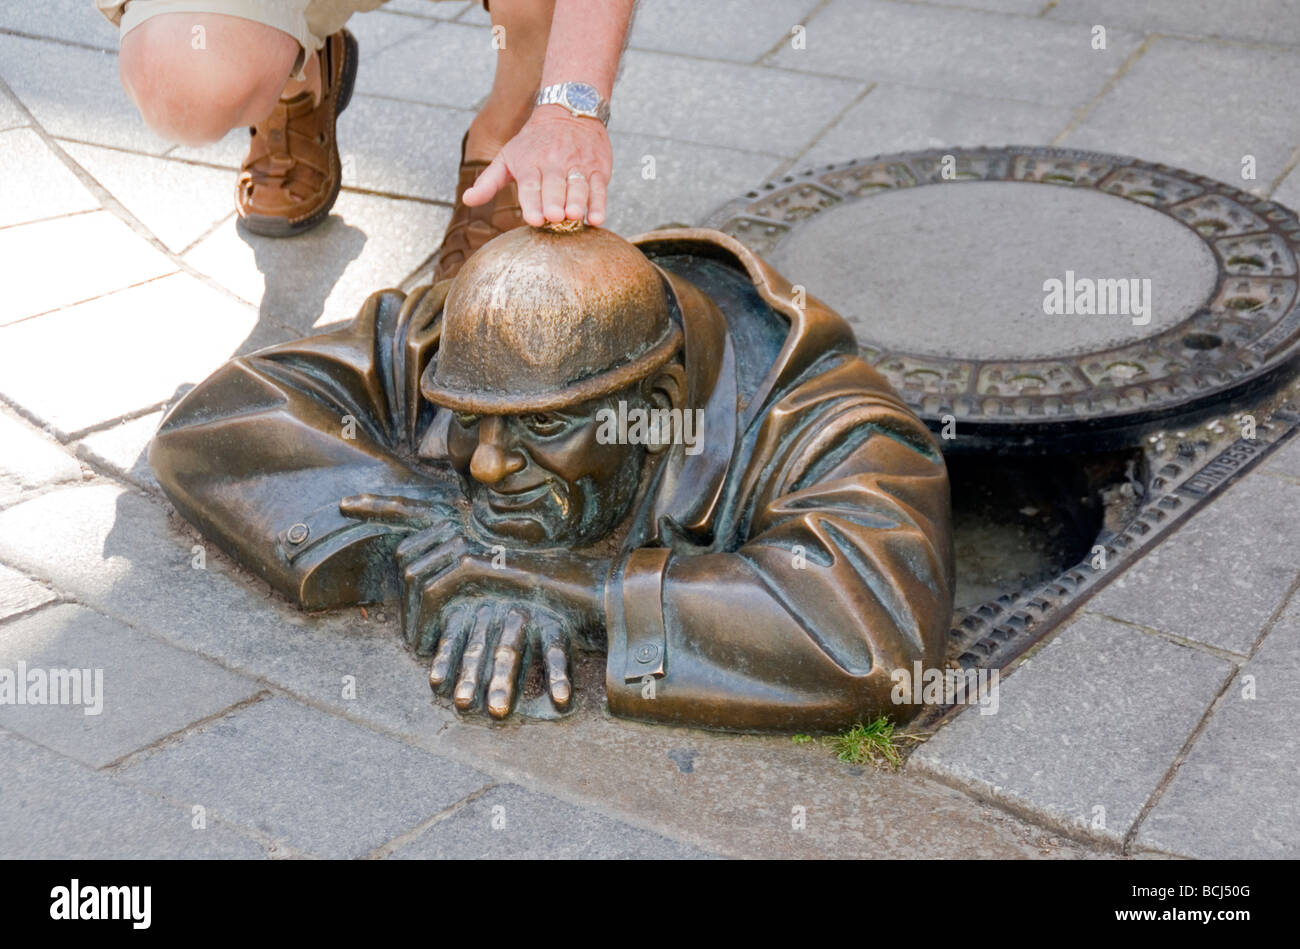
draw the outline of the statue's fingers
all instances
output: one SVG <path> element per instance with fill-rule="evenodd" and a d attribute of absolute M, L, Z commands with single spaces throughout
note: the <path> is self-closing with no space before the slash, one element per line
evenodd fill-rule
<path fill-rule="evenodd" d="M 414 644 L 420 633 L 420 624 L 425 604 L 439 608 L 442 604 L 439 597 L 430 595 L 432 588 L 428 581 L 430 577 L 435 577 L 453 563 L 466 548 L 465 540 L 456 535 L 406 565 L 402 570 L 404 597 L 402 620 L 407 642 Z"/>
<path fill-rule="evenodd" d="M 484 604 L 476 613 L 468 640 L 461 658 L 460 673 L 454 689 L 454 704 L 459 710 L 464 711 L 474 707 L 485 660 L 488 652 L 488 639 L 496 612 L 495 607 L 490 604 Z"/>
<path fill-rule="evenodd" d="M 394 557 L 400 570 L 405 570 L 408 565 L 437 545 L 445 542 L 455 536 L 455 525 L 445 523 L 429 527 L 407 536 L 400 541 L 394 551 Z"/>
<path fill-rule="evenodd" d="M 549 616 L 539 617 L 537 623 L 547 688 L 553 703 L 557 709 L 564 710 L 569 706 L 572 696 L 572 685 L 569 673 L 569 639 L 567 631 L 561 623 Z"/>
<path fill-rule="evenodd" d="M 526 644 L 524 625 L 524 618 L 519 611 L 512 609 L 507 611 L 502 626 L 500 639 L 494 654 L 493 671 L 487 690 L 487 706 L 490 714 L 499 720 L 509 714 L 518 681 Z"/>
<path fill-rule="evenodd" d="M 419 526 L 427 523 L 428 513 L 428 503 L 398 496 L 389 496 L 363 493 L 341 499 L 339 503 L 339 512 L 345 516 L 358 519 L 372 519 L 414 526 Z"/>
<path fill-rule="evenodd" d="M 462 653 L 474 619 L 474 612 L 468 605 L 460 605 L 449 611 L 443 627 L 438 649 L 430 668 L 429 678 L 431 687 L 437 692 L 449 679 L 452 670 L 456 668 Z"/>

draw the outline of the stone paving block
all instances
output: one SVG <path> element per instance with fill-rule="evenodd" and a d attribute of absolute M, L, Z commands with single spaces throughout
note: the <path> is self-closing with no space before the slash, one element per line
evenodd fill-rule
<path fill-rule="evenodd" d="M 38 670 L 91 671 L 78 676 L 80 692 L 66 693 L 79 704 L 0 705 L 0 726 L 91 766 L 101 768 L 186 726 L 253 696 L 262 688 L 252 680 L 232 673 L 211 662 L 75 604 L 61 604 L 6 624 L 0 636 L 0 668 Z"/>
<path fill-rule="evenodd" d="M 475 2 L 451 2 L 451 0 L 388 0 L 383 9 L 387 12 L 396 12 L 437 19 L 455 19 L 469 8 L 480 6 Z"/>
<path fill-rule="evenodd" d="M 623 57 L 622 72 L 614 91 L 610 131 L 657 136 L 675 140 L 793 157 L 804 151 L 809 141 L 838 115 L 865 87 L 864 82 L 760 67 L 690 59 L 654 52 L 630 50 Z"/>
<path fill-rule="evenodd" d="M 170 400 L 182 384 L 199 382 L 233 354 L 254 329 L 257 320 L 248 308 L 186 274 L 176 274 L 76 306 L 0 329 L 0 392 L 66 437 L 84 429 Z M 53 373 L 31 353 L 59 353 L 59 372 Z"/>
<path fill-rule="evenodd" d="M 30 120 L 22 111 L 16 103 L 12 101 L 4 90 L 0 88 L 0 130 L 6 130 L 17 127 L 30 125 Z"/>
<path fill-rule="evenodd" d="M 83 477 L 81 467 L 77 460 L 51 438 L 28 424 L 4 413 L 0 413 L 0 444 L 5 448 L 0 454 L 0 505 L 8 505 L 19 499 L 23 494 L 44 486 L 67 482 L 79 482 Z"/>
<path fill-rule="evenodd" d="M 68 142 L 63 145 L 68 154 L 117 199 L 155 236 L 174 253 L 182 252 L 224 218 L 234 213 L 234 176 L 226 171 L 105 148 Z"/>
<path fill-rule="evenodd" d="M 491 26 L 491 19 L 489 13 L 485 10 L 480 2 L 471 2 L 468 6 L 461 14 L 456 17 L 457 22 L 462 23 L 480 26 Z"/>
<path fill-rule="evenodd" d="M 45 586 L 5 566 L 0 563 L 0 619 L 31 610 L 57 599 L 57 595 Z"/>
<path fill-rule="evenodd" d="M 226 825 L 209 820 L 203 829 L 194 829 L 191 809 L 162 801 L 103 773 L 98 773 L 16 736 L 0 731 L 0 757 L 5 773 L 4 793 L 0 795 L 0 859 L 255 859 L 267 856 L 265 848 Z"/>
<path fill-rule="evenodd" d="M 204 806 L 214 815 L 263 831 L 303 851 L 324 857 L 361 857 L 491 782 L 488 776 L 464 765 L 429 754 L 352 723 L 283 698 L 270 698 L 217 720 L 182 740 L 129 764 L 120 773 L 125 780 Z"/>
<path fill-rule="evenodd" d="M 226 168 L 237 171 L 249 149 L 249 131 L 245 128 L 236 128 L 231 130 L 222 138 L 216 142 L 198 146 L 177 145 L 168 149 L 164 157 Z M 234 179 L 232 176 L 230 185 L 232 206 L 233 208 Z M 345 121 L 351 110 L 351 105 L 340 120 Z"/>
<path fill-rule="evenodd" d="M 107 468 L 118 476 L 148 490 L 158 493 L 162 490 L 147 463 L 147 448 L 165 413 L 158 411 L 124 422 L 91 434 L 77 443 L 75 447 L 78 456 L 102 468 Z"/>
<path fill-rule="evenodd" d="M 1271 44 L 1300 45 L 1300 25 L 1294 4 L 1288 0 L 1248 0 L 1244 2 L 1225 2 L 1221 0 L 1144 0 L 1140 4 L 1128 0 L 1066 0 L 1053 6 L 1046 15 L 1046 19 L 1120 27 L 1128 30 L 1190 36 L 1205 36 L 1256 41 Z"/>
<path fill-rule="evenodd" d="M 249 234 L 230 219 L 185 255 L 185 260 L 244 300 L 259 305 L 262 321 L 279 324 L 302 336 L 318 325 L 353 317 L 371 292 L 395 285 L 438 247 L 451 210 L 445 207 L 344 192 L 326 222 L 291 241 Z"/>
<path fill-rule="evenodd" d="M 357 77 L 356 88 L 357 92 L 435 105 L 471 108 L 490 92 L 495 69 L 496 55 L 490 30 L 458 23 L 438 22 L 429 30 L 418 33 L 386 49 L 381 57 L 362 61 Z"/>
<path fill-rule="evenodd" d="M 174 263 L 110 212 L 100 211 L 0 229 L 0 258 L 25 278 L 8 285 L 4 301 L 0 306 L 0 326 L 109 293 L 177 270 Z M 113 253 L 105 253 L 105 248 L 113 248 Z"/>
<path fill-rule="evenodd" d="M 52 493 L 42 504 L 24 503 L 0 512 L 0 560 L 43 579 L 92 607 L 252 677 L 262 678 L 317 705 L 429 743 L 456 715 L 435 702 L 427 683 L 427 660 L 416 659 L 403 645 L 397 614 L 388 606 L 343 610 L 330 614 L 302 614 L 234 565 L 213 546 L 169 518 L 164 504 L 118 486 L 102 482 Z"/>
<path fill-rule="evenodd" d="M 472 113 L 458 109 L 385 99 L 357 94 L 339 121 L 339 139 L 345 186 L 452 203 L 455 197 L 461 140 L 472 118 Z M 410 147 L 412 129 L 419 129 L 422 145 L 417 148 Z M 442 240 L 440 235 L 430 251 Z"/>
<path fill-rule="evenodd" d="M 1294 169 L 1286 175 L 1286 176 L 1270 196 L 1271 199 L 1294 211 L 1295 209 L 1300 208 L 1300 174 Z"/>
<path fill-rule="evenodd" d="M 742 193 L 764 181 L 776 171 L 782 160 L 777 156 L 716 147 L 690 144 L 664 138 L 614 132 L 611 137 L 614 154 L 614 164 L 607 199 L 608 218 L 606 226 L 627 237 L 669 222 L 699 224 L 718 205 L 730 196 Z M 652 170 L 653 177 L 645 177 Z"/>
<path fill-rule="evenodd" d="M 1266 622 L 1280 604 L 1300 571 L 1294 541 L 1300 530 L 1300 485 L 1282 479 L 1256 474 L 1248 476 L 1189 520 L 1172 536 L 1114 580 L 1089 603 L 1089 610 L 1246 656 L 1251 652 Z"/>
<path fill-rule="evenodd" d="M 1091 100 L 1142 41 L 1139 35 L 1116 29 L 1108 30 L 1106 51 L 1092 49 L 1090 27 L 1000 14 L 880 0 L 834 0 L 807 23 L 806 49 L 793 49 L 788 43 L 771 59 L 774 64 L 791 69 L 913 85 L 993 98 L 1001 98 L 1076 108 Z M 802 108 L 806 102 L 792 102 L 791 108 Z"/>
<path fill-rule="evenodd" d="M 1139 829 L 1135 847 L 1200 858 L 1227 859 L 1294 858 L 1300 855 L 1300 732 L 1293 726 L 1300 716 L 1300 602 L 1295 602 L 1228 690 L 1167 789 Z"/>
<path fill-rule="evenodd" d="M 0 202 L 0 228 L 46 218 L 99 208 L 99 202 L 74 174 L 48 148 L 33 129 L 17 128 L 0 134 L 0 164 L 6 169 L 3 198 Z"/>
<path fill-rule="evenodd" d="M 1046 145 L 1068 125 L 1072 109 L 1001 99 L 985 99 L 951 92 L 880 83 L 843 115 L 795 164 L 798 169 L 884 153 L 949 146 L 1021 144 Z"/>
<path fill-rule="evenodd" d="M 976 794 L 1070 832 L 1119 844 L 1234 668 L 1228 661 L 1094 615 L 1083 615 L 1000 685 L 998 712 L 982 717 L 974 707 L 964 712 L 920 748 L 909 761 L 907 769 L 933 774 Z"/>
<path fill-rule="evenodd" d="M 1266 459 L 1261 470 L 1296 478 L 1300 478 L 1300 437 L 1292 437 L 1288 442 Z"/>
<path fill-rule="evenodd" d="M 637 6 L 628 45 L 633 48 L 654 50 L 681 55 L 748 63 L 754 62 L 780 42 L 792 40 L 792 27 L 806 23 L 809 14 L 818 6 L 818 0 L 748 0 L 744 3 L 698 3 L 691 0 L 642 0 Z"/>
<path fill-rule="evenodd" d="M 40 0 L 36 2 L 24 2 L 20 0 L 11 0 L 0 5 L 0 29 L 94 46 L 104 49 L 116 49 L 118 44 L 118 29 L 98 12 L 93 2 L 78 0 Z"/>
<path fill-rule="evenodd" d="M 55 43 L 0 34 L 0 75 L 47 132 L 58 137 L 159 154 L 173 145 L 149 131 L 120 84 L 116 54 Z"/>
<path fill-rule="evenodd" d="M 944 6 L 958 7 L 989 12 L 1009 13 L 1032 17 L 1038 17 L 1045 8 L 1051 5 L 1052 0 L 947 0 Z"/>
<path fill-rule="evenodd" d="M 431 29 L 434 24 L 420 17 L 399 15 L 384 8 L 352 16 L 346 26 L 358 40 L 360 55 L 359 68 L 365 72 L 372 64 L 375 57 L 397 43 L 415 34 Z"/>
<path fill-rule="evenodd" d="M 693 859 L 710 856 L 702 850 L 605 816 L 596 812 L 512 784 L 491 789 L 393 853 L 395 859 Z"/>
<path fill-rule="evenodd" d="M 1300 52 L 1243 45 L 1158 38 L 1063 142 L 1065 146 L 1134 155 L 1148 161 L 1162 162 L 1211 176 L 1247 190 L 1268 185 L 1286 166 L 1300 137 L 1300 118 L 1292 106 L 1290 90 L 1300 83 Z M 1256 180 L 1242 180 L 1242 159 L 1246 154 L 1256 157 Z"/>

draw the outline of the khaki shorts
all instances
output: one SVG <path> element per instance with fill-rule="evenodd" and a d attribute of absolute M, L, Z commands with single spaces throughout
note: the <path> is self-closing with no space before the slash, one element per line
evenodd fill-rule
<path fill-rule="evenodd" d="M 96 7 L 112 22 L 119 25 L 121 34 L 125 34 L 151 17 L 166 13 L 204 13 L 229 15 L 261 23 L 289 34 L 297 40 L 302 50 L 294 67 L 294 78 L 302 78 L 302 68 L 307 56 L 324 45 L 325 38 L 341 29 L 353 13 L 374 10 L 383 5 L 387 0 L 95 0 Z"/>

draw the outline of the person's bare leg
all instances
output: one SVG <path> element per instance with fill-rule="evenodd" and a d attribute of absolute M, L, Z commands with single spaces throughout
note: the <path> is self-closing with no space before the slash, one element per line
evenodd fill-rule
<path fill-rule="evenodd" d="M 497 51 L 497 63 L 492 90 L 483 107 L 470 125 L 465 158 L 472 161 L 491 161 L 505 144 L 518 133 L 531 114 L 541 78 L 554 8 L 554 0 L 490 0 L 490 13 L 494 27 L 504 27 L 505 47 Z"/>
<path fill-rule="evenodd" d="M 171 14 L 152 17 L 122 37 L 119 69 L 122 83 L 151 129 L 164 138 L 192 146 L 221 139 L 231 128 L 255 125 L 270 114 L 279 99 L 310 90 L 319 98 L 321 78 L 314 52 L 305 69 L 306 81 L 288 80 L 300 47 L 291 35 L 252 20 L 218 14 Z M 195 48 L 195 36 L 202 36 L 201 48 Z"/>

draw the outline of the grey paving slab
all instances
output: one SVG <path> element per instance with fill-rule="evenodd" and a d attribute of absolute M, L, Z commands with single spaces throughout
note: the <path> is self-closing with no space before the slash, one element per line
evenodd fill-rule
<path fill-rule="evenodd" d="M 1300 20 L 1296 16 L 1296 7 L 1288 0 L 1247 0 L 1243 2 L 1224 2 L 1220 0 L 1144 0 L 1140 4 L 1128 0 L 1063 0 L 1046 13 L 1047 19 L 1093 24 L 1098 23 L 1145 32 L 1251 40 L 1265 43 L 1300 45 Z"/>
<path fill-rule="evenodd" d="M 792 40 L 792 28 L 805 23 L 809 13 L 818 6 L 819 0 L 749 0 L 743 3 L 700 3 L 689 0 L 643 0 L 637 4 L 633 26 L 628 41 L 630 47 L 706 58 L 752 63 L 783 40 Z"/>
<path fill-rule="evenodd" d="M 1293 210 L 1300 207 L 1300 176 L 1295 169 L 1292 169 L 1269 197 L 1273 200 Z"/>
<path fill-rule="evenodd" d="M 98 12 L 93 2 L 78 0 L 40 0 L 34 3 L 21 0 L 8 0 L 0 5 L 0 29 L 112 49 L 117 47 L 118 29 Z"/>
<path fill-rule="evenodd" d="M 572 804 L 514 785 L 504 785 L 488 791 L 391 854 L 396 859 L 697 859 L 709 856 L 699 849 Z"/>
<path fill-rule="evenodd" d="M 1245 656 L 1250 654 L 1266 622 L 1282 602 L 1300 572 L 1293 541 L 1300 531 L 1300 485 L 1280 478 L 1250 475 L 1185 523 L 1179 531 L 1113 581 L 1088 604 L 1091 611 L 1149 627 Z"/>
<path fill-rule="evenodd" d="M 1225 660 L 1091 614 L 1078 618 L 1000 685 L 998 712 L 987 716 L 968 709 L 920 748 L 909 761 L 908 768 L 934 774 L 972 792 L 1079 835 L 1120 844 L 1235 666 Z"/>
<path fill-rule="evenodd" d="M 263 831 L 305 852 L 328 857 L 361 857 L 491 782 L 487 776 L 469 767 L 424 752 L 347 721 L 283 698 L 271 698 L 219 719 L 181 741 L 131 763 L 120 772 L 125 780 L 206 806 L 215 815 Z"/>
<path fill-rule="evenodd" d="M 1139 829 L 1135 847 L 1199 858 L 1233 859 L 1294 858 L 1300 855 L 1300 734 L 1292 725 L 1300 714 L 1300 602 L 1267 637 L 1252 660 L 1243 666 L 1170 784 Z"/>
<path fill-rule="evenodd" d="M 46 218 L 99 208 L 99 202 L 70 169 L 52 153 L 33 129 L 17 128 L 0 134 L 0 163 L 6 170 L 0 202 L 0 228 Z"/>
<path fill-rule="evenodd" d="M 767 179 L 783 161 L 777 156 L 685 143 L 665 138 L 615 132 L 611 134 L 614 162 L 607 198 L 607 227 L 627 237 L 669 222 L 697 224 L 722 201 L 724 196 L 742 193 Z"/>
<path fill-rule="evenodd" d="M 655 52 L 630 50 L 624 55 L 622 71 L 613 93 L 611 131 L 657 136 L 676 140 L 793 157 L 804 150 L 809 142 L 867 87 L 860 80 L 808 75 L 786 70 L 692 59 Z"/>
<path fill-rule="evenodd" d="M 195 828 L 192 808 L 169 803 L 0 730 L 0 757 L 5 773 L 4 793 L 0 795 L 0 859 L 255 859 L 267 856 L 267 851 L 254 840 L 218 822 L 206 821 L 202 829 Z"/>
<path fill-rule="evenodd" d="M 177 270 L 175 263 L 108 211 L 99 211 L 0 229 L 0 258 L 25 278 L 10 284 L 0 308 L 0 326 L 103 295 L 128 286 L 148 281 Z M 113 248 L 113 253 L 105 253 L 105 248 Z"/>
<path fill-rule="evenodd" d="M 483 26 L 487 26 L 491 24 L 491 18 L 480 2 L 471 2 L 463 12 L 456 17 L 457 22 Z"/>
<path fill-rule="evenodd" d="M 472 118 L 472 113 L 457 109 L 357 95 L 339 121 L 339 141 L 345 186 L 447 202 L 454 201 L 461 140 Z M 411 129 L 420 129 L 420 147 L 411 147 Z"/>
<path fill-rule="evenodd" d="M 62 145 L 70 156 L 174 253 L 182 252 L 224 218 L 234 213 L 234 176 L 230 172 L 113 149 L 68 142 Z"/>
<path fill-rule="evenodd" d="M 1300 52 L 1226 43 L 1195 42 L 1173 38 L 1158 38 L 1062 143 L 1068 146 L 1130 154 L 1199 172 L 1246 189 L 1267 185 L 1283 172 L 1300 137 L 1300 117 L 1294 112 L 1290 91 L 1300 79 Z M 1242 180 L 1242 162 L 1245 155 L 1254 155 L 1257 179 Z"/>
<path fill-rule="evenodd" d="M 1293 437 L 1289 442 L 1278 449 L 1265 461 L 1262 470 L 1293 477 L 1300 478 L 1300 438 Z"/>
<path fill-rule="evenodd" d="M 347 22 L 347 27 L 358 40 L 360 55 L 359 68 L 365 70 L 373 61 L 372 57 L 377 56 L 395 44 L 417 33 L 431 29 L 434 23 L 420 17 L 406 16 L 381 9 L 354 16 Z"/>
<path fill-rule="evenodd" d="M 257 319 L 249 308 L 185 274 L 173 275 L 0 329 L 0 392 L 66 437 L 91 426 L 168 401 L 182 384 L 201 381 L 239 348 L 253 330 Z M 33 353 L 59 353 L 60 372 L 52 373 Z"/>
<path fill-rule="evenodd" d="M 252 677 L 262 678 L 313 703 L 434 746 L 438 732 L 455 718 L 454 713 L 435 703 L 427 684 L 427 663 L 417 659 L 403 646 L 396 613 L 386 607 L 307 615 L 290 606 L 188 529 L 159 502 L 116 485 L 103 482 L 53 493 L 41 504 L 24 503 L 0 512 L 0 560 L 47 580 L 85 604 Z"/>
<path fill-rule="evenodd" d="M 1091 100 L 1142 41 L 1140 35 L 1116 29 L 1108 31 L 1106 50 L 1093 50 L 1089 27 L 985 12 L 882 0 L 834 0 L 807 24 L 806 49 L 795 49 L 786 43 L 771 61 L 789 69 L 849 76 L 1050 105 L 1076 107 Z M 804 102 L 793 102 L 791 108 L 803 107 Z"/>
<path fill-rule="evenodd" d="M 486 96 L 490 90 L 496 62 L 496 50 L 492 47 L 492 31 L 481 27 L 439 21 L 429 30 L 420 32 L 385 49 L 381 57 L 362 61 L 358 71 L 356 88 L 359 92 L 436 105 L 470 108 Z"/>
<path fill-rule="evenodd" d="M 944 6 L 958 7 L 984 11 L 1017 14 L 1025 16 L 1039 16 L 1044 9 L 1052 5 L 1052 0 L 946 0 Z"/>
<path fill-rule="evenodd" d="M 4 445 L 4 451 L 0 453 L 0 505 L 11 504 L 27 493 L 46 486 L 68 482 L 78 482 L 83 478 L 80 463 L 52 438 L 23 421 L 0 412 L 0 445 Z"/>
<path fill-rule="evenodd" d="M 438 19 L 454 19 L 471 7 L 477 7 L 478 3 L 471 3 L 464 0 L 388 0 L 383 9 L 387 11 Z"/>
<path fill-rule="evenodd" d="M 215 142 L 199 146 L 177 145 L 166 150 L 166 157 L 217 166 L 237 171 L 248 152 L 249 134 L 247 128 L 236 128 L 231 130 L 222 138 Z M 348 117 L 348 111 L 345 111 L 343 118 Z M 231 189 L 233 203 L 233 182 Z"/>
<path fill-rule="evenodd" d="M 120 85 L 116 54 L 108 52 L 0 34 L 0 75 L 45 130 L 56 136 L 158 154 L 172 146 L 148 129 Z"/>
<path fill-rule="evenodd" d="M 0 130 L 6 130 L 12 128 L 30 125 L 30 119 L 10 97 L 4 90 L 0 89 Z"/>
<path fill-rule="evenodd" d="M 183 259 L 243 299 L 258 306 L 262 321 L 279 324 L 302 336 L 313 326 L 353 317 L 370 293 L 396 284 L 438 247 L 451 211 L 446 207 L 411 201 L 402 201 L 344 192 L 323 224 L 291 240 L 261 237 L 244 232 L 232 218 L 187 253 Z"/>
<path fill-rule="evenodd" d="M 148 490 L 157 492 L 161 490 L 148 464 L 146 454 L 147 448 L 163 416 L 163 412 L 159 411 L 135 418 L 93 433 L 74 445 L 77 456 L 124 479 Z"/>
<path fill-rule="evenodd" d="M 44 585 L 5 566 L 0 564 L 0 618 L 4 618 L 33 609 L 57 599 L 57 594 Z"/>
<path fill-rule="evenodd" d="M 93 767 L 103 767 L 194 722 L 217 713 L 256 694 L 262 688 L 252 680 L 230 672 L 197 655 L 177 648 L 78 605 L 61 604 L 6 624 L 0 637 L 0 667 L 16 671 L 23 662 L 30 677 L 38 671 L 52 678 L 57 670 L 73 670 L 81 692 L 67 691 L 63 696 L 80 700 L 74 704 L 0 705 L 0 726 Z M 47 699 L 54 700 L 53 687 Z"/>
<path fill-rule="evenodd" d="M 959 93 L 880 83 L 853 106 L 795 163 L 800 168 L 884 153 L 949 146 L 1020 144 L 1046 145 L 1069 124 L 1073 109 L 1008 100 L 980 98 Z"/>

